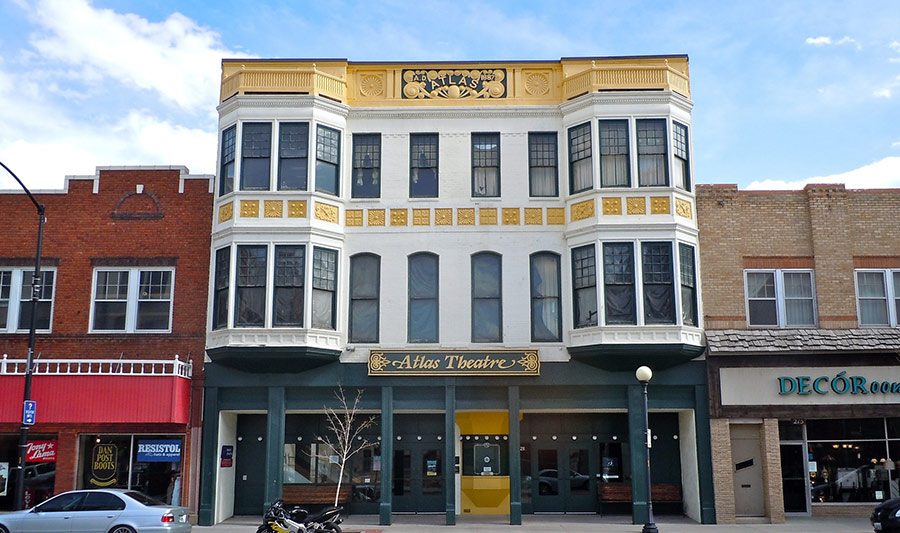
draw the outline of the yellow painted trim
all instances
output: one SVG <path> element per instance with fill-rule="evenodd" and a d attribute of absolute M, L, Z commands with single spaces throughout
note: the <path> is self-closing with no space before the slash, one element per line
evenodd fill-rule
<path fill-rule="evenodd" d="M 234 214 L 234 202 L 230 202 L 219 207 L 218 219 L 218 223 L 222 223 L 232 219 Z"/>
<path fill-rule="evenodd" d="M 593 198 L 580 202 L 571 205 L 571 219 L 574 221 L 578 221 L 594 217 L 595 213 L 595 203 Z"/>
<path fill-rule="evenodd" d="M 435 208 L 435 225 L 453 225 L 453 212 L 452 208 Z"/>
<path fill-rule="evenodd" d="M 651 210 L 651 214 L 670 214 L 670 198 L 666 196 L 661 197 L 650 197 Z"/>
<path fill-rule="evenodd" d="M 359 227 L 363 226 L 363 209 L 357 209 L 349 210 L 349 209 L 345 211 L 345 225 L 349 227 Z"/>
<path fill-rule="evenodd" d="M 547 225 L 565 225 L 565 208 L 559 208 L 547 208 Z"/>
<path fill-rule="evenodd" d="M 288 218 L 307 218 L 307 200 L 288 200 Z"/>
<path fill-rule="evenodd" d="M 431 220 L 430 209 L 424 209 L 414 208 L 412 215 L 412 222 L 414 226 L 428 226 L 431 224 Z"/>
<path fill-rule="evenodd" d="M 243 218 L 259 218 L 259 200 L 240 200 L 240 216 Z"/>
<path fill-rule="evenodd" d="M 264 200 L 264 218 L 283 218 L 283 201 L 279 200 Z"/>
<path fill-rule="evenodd" d="M 404 208 L 405 209 L 390 209 L 390 226 L 408 226 L 408 210 Z"/>
<path fill-rule="evenodd" d="M 520 225 L 520 208 L 502 208 L 502 219 L 503 225 Z"/>
<path fill-rule="evenodd" d="M 475 225 L 475 208 L 457 208 L 457 225 Z"/>
<path fill-rule="evenodd" d="M 497 225 L 497 208 L 478 208 L 479 218 L 479 225 Z"/>
<path fill-rule="evenodd" d="M 617 197 L 607 197 L 602 199 L 602 214 L 606 216 L 607 215 L 621 215 L 622 213 L 621 198 Z"/>
<path fill-rule="evenodd" d="M 688 219 L 692 219 L 692 204 L 688 201 L 680 198 L 676 198 L 675 203 L 675 208 L 676 214 L 680 216 Z"/>
<path fill-rule="evenodd" d="M 385 226 L 385 209 L 369 209 L 367 213 L 368 221 L 368 226 Z"/>
<path fill-rule="evenodd" d="M 627 215 L 646 215 L 646 197 L 628 197 L 626 201 L 627 205 Z"/>
<path fill-rule="evenodd" d="M 314 202 L 314 209 L 315 219 L 336 224 L 339 222 L 339 207 L 335 205 L 319 202 Z"/>
<path fill-rule="evenodd" d="M 524 219 L 526 225 L 543 225 L 543 208 L 525 208 L 525 212 Z"/>

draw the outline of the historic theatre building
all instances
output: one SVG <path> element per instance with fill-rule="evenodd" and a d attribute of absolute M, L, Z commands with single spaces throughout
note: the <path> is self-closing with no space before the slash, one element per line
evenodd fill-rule
<path fill-rule="evenodd" d="M 691 178 L 691 104 L 687 56 L 655 56 L 514 62 L 364 63 L 341 60 L 224 60 L 219 108 L 219 151 L 211 247 L 200 524 L 213 524 L 235 514 L 259 514 L 272 499 L 315 505 L 333 499 L 338 475 L 335 453 L 325 443 L 324 406 L 333 406 L 339 385 L 351 398 L 362 390 L 361 410 L 377 422 L 364 437 L 377 444 L 351 459 L 340 496 L 352 513 L 375 513 L 388 525 L 394 513 L 441 513 L 451 525 L 459 514 L 500 514 L 519 524 L 523 514 L 547 512 L 627 514 L 640 523 L 647 514 L 646 461 L 642 392 L 634 370 L 644 364 L 655 372 L 649 386 L 650 460 L 654 511 L 683 514 L 703 524 L 715 521 L 707 387 L 701 324 L 697 214 Z"/>
<path fill-rule="evenodd" d="M 734 185 L 698 186 L 698 199 L 710 392 L 711 426 L 717 523 L 729 523 L 747 517 L 761 517 L 779 523 L 790 513 L 818 516 L 869 516 L 875 503 L 898 496 L 900 449 L 900 332 L 897 328 L 900 311 L 900 190 L 848 190 L 842 185 L 809 185 L 799 191 L 738 191 Z"/>

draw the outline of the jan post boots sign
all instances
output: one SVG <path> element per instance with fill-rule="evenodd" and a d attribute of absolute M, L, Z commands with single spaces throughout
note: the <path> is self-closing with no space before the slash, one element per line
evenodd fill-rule
<path fill-rule="evenodd" d="M 90 484 L 94 487 L 108 487 L 113 486 L 117 483 L 118 459 L 118 447 L 114 444 L 104 444 L 96 443 L 92 451 Z"/>

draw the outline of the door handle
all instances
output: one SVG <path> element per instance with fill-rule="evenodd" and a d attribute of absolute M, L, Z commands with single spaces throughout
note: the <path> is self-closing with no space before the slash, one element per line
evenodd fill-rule
<path fill-rule="evenodd" d="M 107 515 L 106 518 L 110 518 L 111 519 L 115 517 L 115 515 Z"/>

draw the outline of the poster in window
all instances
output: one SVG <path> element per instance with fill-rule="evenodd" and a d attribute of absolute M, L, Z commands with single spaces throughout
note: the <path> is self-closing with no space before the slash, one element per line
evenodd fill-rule
<path fill-rule="evenodd" d="M 9 462 L 0 462 L 0 496 L 6 496 L 9 476 Z"/>
<path fill-rule="evenodd" d="M 426 477 L 433 477 L 438 475 L 438 464 L 437 460 L 432 459 L 428 459 L 426 462 Z"/>
<path fill-rule="evenodd" d="M 96 444 L 93 449 L 92 455 L 90 484 L 95 487 L 108 487 L 117 484 L 117 465 L 118 447 L 114 444 Z"/>

